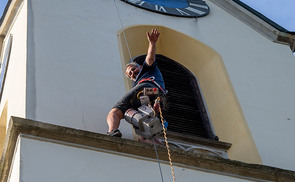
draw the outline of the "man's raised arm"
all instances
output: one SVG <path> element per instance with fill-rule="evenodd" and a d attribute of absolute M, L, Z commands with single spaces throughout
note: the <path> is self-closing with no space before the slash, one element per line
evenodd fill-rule
<path fill-rule="evenodd" d="M 154 63 L 155 59 L 156 49 L 156 45 L 158 38 L 160 34 L 157 30 L 158 29 L 153 29 L 152 28 L 151 33 L 147 32 L 147 38 L 149 42 L 149 45 L 147 54 L 146 59 L 146 63 L 150 66 Z"/>

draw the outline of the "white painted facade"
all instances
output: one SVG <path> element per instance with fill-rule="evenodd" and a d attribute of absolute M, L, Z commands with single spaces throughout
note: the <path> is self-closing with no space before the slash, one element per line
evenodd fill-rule
<path fill-rule="evenodd" d="M 114 1 L 101 0 L 97 1 L 91 0 L 78 1 L 68 0 L 23 0 L 23 4 L 11 28 L 7 34 L 5 40 L 13 33 L 12 51 L 4 90 L 0 106 L 0 114 L 7 100 L 8 104 L 7 121 L 12 116 L 16 116 L 46 122 L 53 124 L 105 134 L 107 130 L 106 115 L 111 108 L 126 91 L 123 79 L 123 70 L 118 46 L 117 33 L 122 29 Z M 188 35 L 202 42 L 212 48 L 222 56 L 226 69 L 256 145 L 263 164 L 290 170 L 295 170 L 294 164 L 295 142 L 293 135 L 295 128 L 295 96 L 295 86 L 292 82 L 295 78 L 295 58 L 288 46 L 272 42 L 210 1 L 206 1 L 210 8 L 210 14 L 204 17 L 196 19 L 179 18 L 158 14 L 140 9 L 120 1 L 116 0 L 121 19 L 124 27 L 141 24 L 158 25 L 164 26 Z M 28 139 L 22 139 L 23 145 L 17 148 L 23 152 L 20 160 L 26 164 L 20 174 L 24 175 L 23 181 L 38 181 L 38 175 L 32 177 L 31 172 L 38 174 L 49 181 L 66 181 L 74 178 L 79 182 L 79 171 L 87 171 L 88 176 L 95 175 L 88 179 L 86 174 L 81 176 L 83 181 L 89 181 L 102 175 L 93 171 L 101 169 L 113 159 L 110 154 L 104 152 L 81 149 Z M 182 181 L 191 181 L 196 178 L 211 181 L 231 181 L 228 177 L 182 168 L 177 168 L 177 172 L 181 177 Z M 138 159 L 128 158 L 128 163 L 143 165 L 137 168 L 118 166 L 119 170 L 127 170 L 125 174 L 135 171 L 143 176 L 151 176 L 144 170 L 156 170 L 156 163 L 148 161 L 138 163 Z M 129 124 L 122 122 L 120 127 L 124 138 L 132 138 L 132 130 Z M 120 164 L 126 162 L 127 158 L 123 156 L 113 155 Z M 56 176 L 46 178 L 43 172 L 50 169 Z M 47 159 L 45 154 L 55 154 L 56 158 Z M 104 169 L 103 178 L 107 178 L 110 170 Z M 79 166 L 73 159 L 77 159 L 84 157 Z M 72 171 L 67 170 L 67 166 L 75 166 Z M 63 174 L 59 173 L 60 168 L 65 169 Z M 133 181 L 126 175 L 126 181 Z M 14 165 L 18 165 L 19 161 L 15 161 Z"/>
<path fill-rule="evenodd" d="M 1 99 L 0 108 L 2 113 L 6 103 L 7 105 L 7 122 L 9 122 L 9 118 L 14 115 L 17 116 L 24 117 L 26 116 L 25 112 L 26 108 L 26 77 L 27 55 L 27 33 L 26 29 L 27 25 L 27 4 L 23 3 L 18 13 L 18 18 L 14 19 L 13 26 L 10 27 L 9 32 L 4 39 L 4 43 L 2 47 L 1 56 L 1 62 L 3 61 L 5 52 L 8 47 L 8 43 L 11 36 L 12 44 L 9 63 L 7 73 L 3 94 Z"/>
<path fill-rule="evenodd" d="M 105 150 L 96 150 L 92 148 L 83 148 L 83 146 L 67 146 L 67 144 L 61 144 L 56 141 L 45 141 L 41 138 L 30 139 L 32 138 L 21 137 L 19 142 L 20 142 L 17 153 L 21 150 L 19 170 L 12 171 L 12 176 L 22 176 L 19 180 L 13 178 L 8 182 L 40 182 L 38 181 L 46 182 L 87 181 L 89 182 L 104 181 L 148 182 L 153 181 L 161 181 L 161 176 L 159 170 L 158 164 L 156 160 L 151 161 L 151 160 L 130 155 L 124 155 Z M 208 171 L 203 171 L 182 166 L 174 166 L 174 170 L 177 175 L 177 181 L 187 182 L 196 181 L 194 180 L 203 181 L 239 182 L 253 181 L 249 179 L 243 179 L 225 174 L 215 174 Z M 161 166 L 164 181 L 173 181 L 169 163 L 162 163 Z"/>
<path fill-rule="evenodd" d="M 21 170 L 21 168 L 24 166 L 21 166 L 21 158 L 20 149 L 21 151 L 20 146 L 20 140 L 18 140 L 17 145 L 15 149 L 15 153 L 13 159 L 13 164 L 9 174 L 9 182 L 19 182 L 20 180 L 21 172 L 20 174 Z"/>

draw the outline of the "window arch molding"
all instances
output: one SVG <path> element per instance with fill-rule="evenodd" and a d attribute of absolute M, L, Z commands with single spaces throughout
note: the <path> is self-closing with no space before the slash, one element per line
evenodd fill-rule
<path fill-rule="evenodd" d="M 126 27 L 118 31 L 118 41 L 123 73 L 124 73 L 124 68 L 131 58 L 130 57 L 128 49 L 130 50 L 131 56 L 133 58 L 146 53 L 148 45 L 145 34 L 153 28 L 157 28 L 161 35 L 159 38 L 157 45 L 157 54 L 161 54 L 178 62 L 182 65 L 190 70 L 198 79 L 201 92 L 206 103 L 209 114 L 215 131 L 220 140 L 226 142 L 233 144 L 228 152 L 229 159 L 244 161 L 244 162 L 261 163 L 261 159 L 245 118 L 225 67 L 224 63 L 220 54 L 205 44 L 189 36 L 182 33 L 166 27 L 157 25 L 135 25 Z M 130 90 L 132 86 L 131 81 L 124 76 L 124 81 L 126 90 Z"/>

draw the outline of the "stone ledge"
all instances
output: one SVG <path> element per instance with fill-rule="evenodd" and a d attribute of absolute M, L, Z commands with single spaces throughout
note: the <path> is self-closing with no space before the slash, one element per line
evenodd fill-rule
<path fill-rule="evenodd" d="M 192 136 L 187 136 L 172 132 L 167 131 L 167 137 L 170 139 L 177 140 L 175 141 L 180 141 L 191 144 L 195 144 L 195 143 L 212 147 L 220 149 L 228 150 L 231 146 L 231 144 L 229 143 L 224 142 L 216 140 L 209 139 Z"/>
<path fill-rule="evenodd" d="M 1 176 L 0 181 L 5 182 L 7 181 L 16 143 L 18 136 L 22 134 L 41 137 L 55 140 L 63 142 L 66 142 L 117 152 L 130 155 L 136 157 L 144 157 L 148 159 L 155 160 L 155 155 L 153 145 L 148 144 L 126 139 L 116 138 L 96 133 L 59 126 L 40 122 L 16 117 L 12 117 L 9 126 L 0 163 L 0 172 Z M 267 180 L 272 181 L 282 181 L 286 182 L 291 181 L 295 181 L 295 172 L 278 168 L 271 167 L 263 165 L 245 163 L 208 155 L 194 153 L 178 149 L 171 149 L 172 160 L 175 166 L 183 166 L 208 171 L 219 174 L 258 181 L 263 181 Z M 159 159 L 164 161 L 168 161 L 167 151 L 165 147 L 157 146 Z"/>
<path fill-rule="evenodd" d="M 189 136 L 167 131 L 167 136 L 169 143 L 170 146 L 175 148 L 199 154 L 202 154 L 216 156 L 224 158 L 228 158 L 228 156 L 227 152 L 231 146 L 231 144 L 229 143 L 224 142 L 211 139 L 202 138 L 194 136 Z M 160 135 L 160 140 L 161 138 L 164 142 L 164 137 Z"/>

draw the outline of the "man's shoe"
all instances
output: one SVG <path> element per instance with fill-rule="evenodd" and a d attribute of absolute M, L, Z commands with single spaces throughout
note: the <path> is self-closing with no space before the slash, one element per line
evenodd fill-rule
<path fill-rule="evenodd" d="M 117 137 L 121 138 L 122 137 L 122 133 L 117 129 L 114 130 L 110 132 L 107 132 L 107 135 L 110 136 Z"/>

